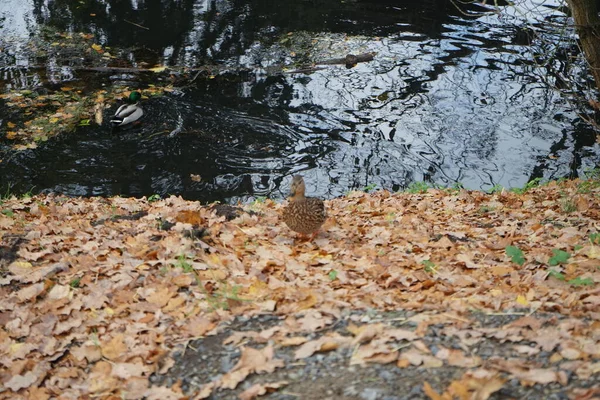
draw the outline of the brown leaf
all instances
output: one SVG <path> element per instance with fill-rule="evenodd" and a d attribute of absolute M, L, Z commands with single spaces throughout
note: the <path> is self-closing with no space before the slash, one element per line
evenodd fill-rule
<path fill-rule="evenodd" d="M 49 291 L 48 296 L 48 298 L 51 299 L 57 300 L 68 297 L 71 291 L 71 290 L 70 286 L 66 285 L 56 285 Z"/>
<path fill-rule="evenodd" d="M 422 352 L 415 348 L 412 348 L 405 351 L 400 354 L 399 359 L 398 366 L 401 367 L 407 362 L 413 365 L 418 366 L 423 365 L 424 368 L 438 368 L 443 366 L 443 361 L 437 358 L 427 354 L 422 353 Z"/>
<path fill-rule="evenodd" d="M 559 382 L 560 380 L 559 374 L 555 370 L 549 369 L 538 368 L 536 369 L 530 369 L 526 371 L 511 371 L 514 376 L 521 380 L 534 383 L 546 384 L 554 382 Z"/>
<path fill-rule="evenodd" d="M 192 225 L 199 226 L 205 226 L 205 219 L 201 216 L 197 210 L 183 210 L 178 212 L 175 218 L 176 222 L 188 223 Z"/>
<path fill-rule="evenodd" d="M 499 390 L 504 386 L 505 380 L 497 376 L 490 379 L 488 379 L 478 383 L 475 392 L 472 397 L 472 400 L 487 400 L 491 395 Z"/>
<path fill-rule="evenodd" d="M 162 287 L 154 291 L 145 299 L 150 303 L 155 304 L 161 308 L 167 305 L 169 301 L 176 293 L 168 287 Z"/>
<path fill-rule="evenodd" d="M 268 393 L 272 393 L 278 389 L 287 385 L 288 385 L 288 381 L 281 381 L 279 382 L 260 384 L 257 383 L 239 394 L 239 400 L 252 400 L 258 397 Z"/>
<path fill-rule="evenodd" d="M 215 328 L 216 324 L 212 321 L 202 316 L 198 315 L 187 320 L 186 324 L 184 325 L 184 329 L 190 337 L 202 337 L 208 332 Z"/>
<path fill-rule="evenodd" d="M 447 360 L 448 364 L 449 365 L 469 368 L 473 368 L 481 364 L 481 360 L 478 356 L 470 357 L 465 356 L 464 352 L 460 350 L 456 349 L 447 349 L 443 348 L 436 353 L 436 357 L 443 360 Z"/>
<path fill-rule="evenodd" d="M 154 386 L 146 391 L 144 398 L 148 400 L 180 400 L 186 398 L 180 390 L 176 390 L 172 387 L 158 386 L 158 387 Z"/>
<path fill-rule="evenodd" d="M 16 293 L 16 295 L 20 302 L 23 302 L 35 299 L 39 295 L 44 292 L 45 286 L 43 282 L 27 286 Z"/>
<path fill-rule="evenodd" d="M 277 368 L 283 367 L 283 360 L 278 359 L 274 359 L 274 351 L 272 346 L 268 346 L 260 350 L 248 347 L 242 347 L 240 359 L 230 372 L 226 373 L 221 379 L 219 387 L 229 389 L 235 389 L 239 383 L 245 379 L 249 374 L 254 373 L 272 372 Z"/>
<path fill-rule="evenodd" d="M 127 346 L 124 341 L 124 335 L 118 334 L 112 338 L 109 342 L 101 346 L 102 348 L 102 355 L 108 359 L 113 361 L 119 358 L 127 352 Z"/>
<path fill-rule="evenodd" d="M 4 385 L 8 388 L 15 392 L 16 392 L 24 388 L 27 388 L 37 381 L 39 377 L 31 370 L 23 375 L 16 375 L 11 377 Z"/>
<path fill-rule="evenodd" d="M 149 372 L 150 371 L 148 367 L 139 361 L 138 363 L 114 363 L 111 372 L 113 376 L 126 380 L 132 377 L 140 377 Z"/>
<path fill-rule="evenodd" d="M 279 341 L 279 346 L 284 347 L 293 346 L 297 346 L 305 343 L 309 340 L 305 337 L 299 336 L 295 336 L 297 337 L 285 338 L 280 342 Z"/>
<path fill-rule="evenodd" d="M 510 237 L 503 237 L 505 238 L 499 237 L 501 238 L 497 238 L 493 241 L 487 241 L 482 244 L 489 249 L 494 250 L 504 250 L 507 246 L 512 245 L 514 238 Z"/>
<path fill-rule="evenodd" d="M 360 346 L 353 354 L 350 361 L 350 365 L 354 365 L 358 364 L 362 365 L 366 363 L 374 363 L 385 364 L 397 361 L 398 357 L 398 351 L 393 350 L 382 344 L 375 344 L 372 342 Z"/>
<path fill-rule="evenodd" d="M 361 343 L 365 343 L 370 341 L 382 332 L 386 326 L 382 324 L 371 324 L 369 325 L 364 325 L 353 330 L 349 326 L 348 330 L 352 332 L 355 336 L 353 344 Z"/>
<path fill-rule="evenodd" d="M 90 363 L 100 360 L 102 356 L 102 352 L 100 347 L 94 344 L 90 341 L 80 346 L 77 346 L 70 349 L 70 353 L 79 361 L 83 360 L 85 358 Z"/>
<path fill-rule="evenodd" d="M 51 396 L 50 392 L 47 388 L 41 387 L 33 387 L 29 389 L 29 390 L 27 398 L 30 400 L 46 400 L 50 399 Z"/>
<path fill-rule="evenodd" d="M 337 349 L 341 343 L 339 338 L 335 337 L 324 336 L 320 338 L 312 341 L 310 341 L 305 343 L 298 348 L 295 353 L 295 358 L 298 359 L 306 358 L 310 356 L 316 352 L 325 352 Z"/>
<path fill-rule="evenodd" d="M 430 400 L 445 400 L 440 394 L 435 391 L 427 381 L 426 380 L 423 384 L 423 391 L 427 397 L 428 396 Z"/>
<path fill-rule="evenodd" d="M 600 386 L 595 388 L 575 388 L 569 397 L 569 399 L 574 400 L 597 400 L 600 396 Z"/>

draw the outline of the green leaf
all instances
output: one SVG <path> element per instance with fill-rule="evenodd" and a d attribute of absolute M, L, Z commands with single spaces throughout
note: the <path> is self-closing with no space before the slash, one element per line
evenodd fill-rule
<path fill-rule="evenodd" d="M 420 263 L 424 265 L 424 268 L 425 272 L 431 273 L 435 272 L 435 263 L 429 260 L 424 260 Z"/>
<path fill-rule="evenodd" d="M 550 266 L 555 266 L 557 265 L 566 263 L 570 256 L 570 254 L 562 250 L 557 249 L 552 249 L 553 255 L 548 262 Z"/>
<path fill-rule="evenodd" d="M 8 209 L 5 209 L 1 211 L 1 213 L 9 217 L 13 217 L 14 216 L 14 212 L 13 211 Z"/>
<path fill-rule="evenodd" d="M 175 266 L 181 267 L 183 271 L 187 273 L 192 272 L 194 270 L 191 264 L 187 262 L 187 259 L 185 255 L 179 255 L 177 259 L 177 265 Z"/>
<path fill-rule="evenodd" d="M 373 184 L 369 184 L 363 188 L 363 192 L 364 191 L 368 193 L 372 191 L 377 188 L 377 184 L 371 183 Z"/>
<path fill-rule="evenodd" d="M 505 249 L 506 254 L 510 257 L 511 257 L 511 261 L 521 266 L 525 263 L 525 259 L 523 253 L 518 247 L 514 246 L 507 246 Z"/>
<path fill-rule="evenodd" d="M 550 276 L 563 281 L 565 280 L 565 275 L 560 272 L 553 269 L 550 269 L 549 272 L 549 276 Z"/>
<path fill-rule="evenodd" d="M 330 280 L 333 281 L 337 279 L 338 272 L 335 270 L 331 270 L 328 275 Z"/>
<path fill-rule="evenodd" d="M 589 286 L 594 284 L 594 281 L 590 278 L 586 278 L 576 277 L 576 278 L 569 280 L 568 283 L 575 286 Z"/>
<path fill-rule="evenodd" d="M 600 244 L 600 233 L 593 233 L 589 235 L 589 239 L 592 244 Z"/>

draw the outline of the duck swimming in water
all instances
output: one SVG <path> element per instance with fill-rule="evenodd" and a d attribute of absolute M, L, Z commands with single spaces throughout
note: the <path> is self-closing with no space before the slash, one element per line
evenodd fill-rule
<path fill-rule="evenodd" d="M 114 126 L 122 126 L 130 124 L 139 120 L 144 114 L 142 109 L 139 104 L 139 100 L 141 99 L 141 94 L 136 91 L 132 91 L 127 100 L 128 104 L 124 104 L 119 107 L 114 115 L 110 121 Z"/>

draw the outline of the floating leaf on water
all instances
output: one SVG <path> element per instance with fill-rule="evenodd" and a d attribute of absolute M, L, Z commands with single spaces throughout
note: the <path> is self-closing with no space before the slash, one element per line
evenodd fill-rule
<path fill-rule="evenodd" d="M 148 70 L 156 73 L 158 73 L 163 72 L 168 68 L 164 66 L 160 67 L 151 68 Z"/>

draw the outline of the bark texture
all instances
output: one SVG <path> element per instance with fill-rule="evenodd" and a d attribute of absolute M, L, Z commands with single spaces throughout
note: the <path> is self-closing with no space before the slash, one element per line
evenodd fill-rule
<path fill-rule="evenodd" d="M 569 7 L 571 10 L 582 47 L 591 69 L 597 87 L 600 91 L 600 18 L 598 14 L 598 4 L 596 0 L 567 0 Z"/>

